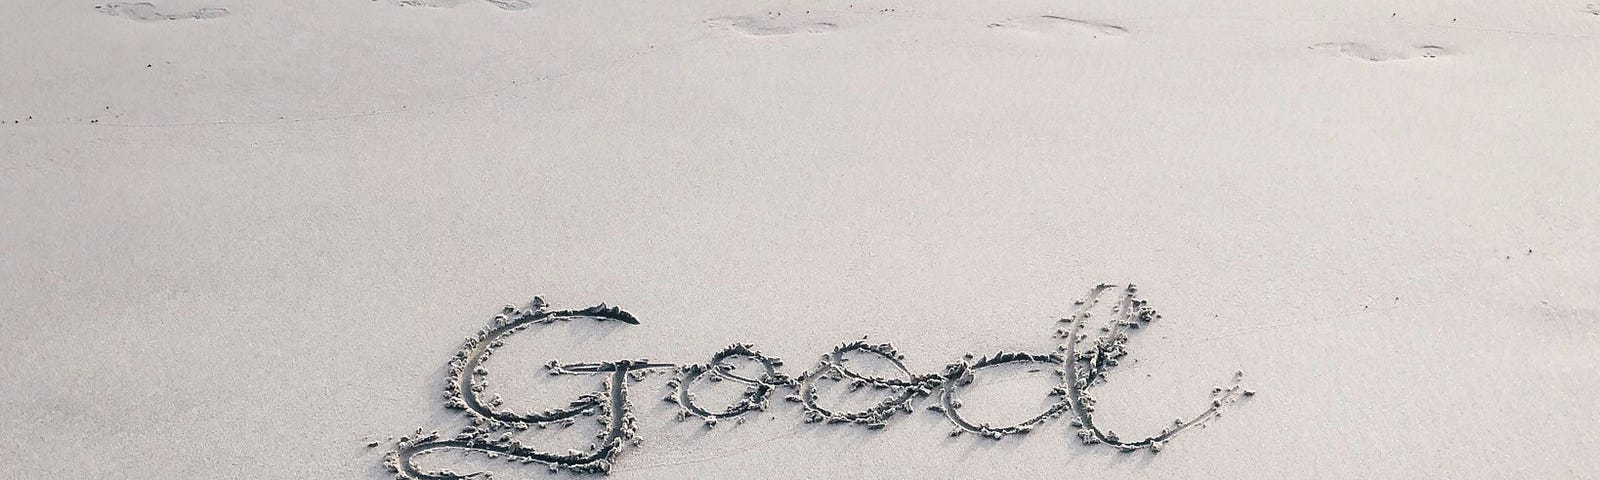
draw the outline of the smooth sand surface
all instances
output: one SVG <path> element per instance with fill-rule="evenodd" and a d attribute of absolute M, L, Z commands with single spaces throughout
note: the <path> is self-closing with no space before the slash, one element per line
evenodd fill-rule
<path fill-rule="evenodd" d="M 1164 318 L 1132 338 L 1124 362 L 1097 391 L 1097 421 L 1128 436 L 1146 435 L 1198 411 L 1241 370 L 1253 395 L 1154 454 L 1083 445 L 1063 418 L 1000 441 L 957 435 L 925 398 L 881 428 L 803 423 L 802 407 L 788 402 L 713 429 L 675 420 L 663 374 L 632 383 L 640 444 L 617 454 L 611 478 L 1600 478 L 1600 85 L 1600 8 L 1582 1 L 1331 2 L 1080 2 L 426 1 L 151 0 L 150 4 L 64 0 L 0 5 L 0 479 L 382 479 L 397 437 L 422 429 L 454 433 L 469 422 L 440 398 L 451 356 L 504 306 L 540 295 L 562 309 L 619 304 L 642 324 L 579 322 L 523 333 L 498 350 L 488 378 L 512 409 L 557 407 L 600 384 L 595 378 L 549 378 L 541 364 L 641 358 L 702 363 L 731 342 L 751 342 L 796 376 L 844 341 L 893 342 L 912 372 L 935 373 L 967 352 L 1052 352 L 1059 318 L 1093 285 L 1134 283 Z M 985 371 L 965 393 L 967 414 L 1004 424 L 1043 411 L 1055 380 L 1047 372 Z M 429 468 L 495 469 L 497 478 L 549 478 L 545 468 L 446 452 L 427 459 Z M 580 431 L 532 437 L 553 449 L 586 448 L 593 424 Z"/>

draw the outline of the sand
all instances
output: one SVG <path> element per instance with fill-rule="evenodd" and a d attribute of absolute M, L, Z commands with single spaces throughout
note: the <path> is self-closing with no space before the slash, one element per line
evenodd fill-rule
<path fill-rule="evenodd" d="M 0 478 L 394 478 L 384 460 L 424 442 L 458 438 L 476 414 L 450 408 L 449 381 L 484 376 L 482 403 L 516 416 L 579 407 L 572 424 L 478 425 L 539 451 L 585 458 L 621 439 L 604 465 L 611 478 L 1600 478 L 1600 257 L 1592 246 L 1600 235 L 1600 7 L 1587 2 L 1279 3 L 815 2 L 321 1 L 6 2 L 0 13 L 0 295 Z M 1072 369 L 1119 313 L 1109 301 L 1082 323 L 1075 302 L 1103 283 L 1116 298 L 1128 283 L 1161 318 L 1128 332 L 1118 364 L 1079 390 Z M 497 478 L 551 478 L 547 463 L 448 447 L 415 456 L 418 472 L 494 470 Z M 501 339 L 493 360 L 451 376 L 465 340 L 536 311 L 535 295 L 569 316 Z M 1135 443 L 1195 420 L 1177 435 L 1124 454 L 1100 437 Z M 1092 406 L 1091 445 L 1078 425 Z M 626 389 L 628 409 L 608 407 Z"/>

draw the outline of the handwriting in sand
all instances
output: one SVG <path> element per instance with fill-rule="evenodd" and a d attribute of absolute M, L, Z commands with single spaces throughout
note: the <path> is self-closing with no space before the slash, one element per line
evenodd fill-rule
<path fill-rule="evenodd" d="M 634 359 L 587 363 L 546 363 L 550 375 L 597 375 L 604 379 L 601 389 L 577 397 L 564 406 L 535 413 L 516 413 L 499 409 L 499 398 L 484 398 L 487 371 L 480 366 L 509 335 L 573 320 L 636 324 L 640 321 L 629 312 L 603 304 L 580 310 L 551 310 L 540 297 L 524 308 L 508 307 L 489 325 L 470 337 L 451 361 L 445 389 L 447 407 L 464 411 L 471 423 L 452 435 L 418 432 L 400 438 L 396 449 L 385 460 L 401 479 L 460 480 L 484 474 L 421 470 L 413 460 L 421 454 L 452 449 L 474 452 L 583 473 L 608 473 L 624 447 L 640 445 L 627 387 L 650 371 L 668 370 L 675 374 L 664 400 L 679 405 L 678 420 L 702 420 L 709 429 L 721 421 L 742 421 L 745 414 L 765 410 L 776 391 L 793 392 L 784 399 L 802 404 L 805 422 L 843 423 L 874 429 L 885 428 L 895 414 L 914 412 L 913 404 L 920 399 L 933 399 L 927 409 L 944 415 L 953 426 L 951 435 L 971 434 L 993 439 L 1030 432 L 1051 418 L 1066 416 L 1084 444 L 1104 444 L 1123 451 L 1148 450 L 1158 452 L 1172 437 L 1219 415 L 1221 408 L 1255 393 L 1238 385 L 1243 373 L 1236 373 L 1230 386 L 1214 388 L 1210 405 L 1195 416 L 1173 420 L 1156 434 L 1127 440 L 1094 424 L 1094 399 L 1088 391 L 1106 381 L 1106 373 L 1118 365 L 1130 335 L 1162 317 L 1137 296 L 1135 286 L 1098 285 L 1074 305 L 1073 314 L 1059 321 L 1057 351 L 1045 353 L 1002 352 L 982 357 L 967 356 L 936 373 L 913 373 L 893 346 L 860 341 L 838 345 L 809 370 L 792 377 L 780 372 L 782 362 L 745 344 L 736 344 L 712 355 L 708 363 L 686 364 Z M 1020 424 L 996 426 L 963 418 L 956 392 L 987 368 L 1019 362 L 1053 369 L 1060 382 L 1049 394 L 1058 399 L 1044 411 Z M 570 426 L 583 416 L 595 417 L 601 428 L 588 448 L 556 452 L 542 451 L 522 444 L 510 433 L 554 425 Z M 846 385 L 850 390 L 867 387 L 886 392 L 881 401 L 861 410 L 831 408 L 819 394 L 818 381 Z M 691 389 L 700 381 L 734 381 L 749 387 L 734 404 L 712 408 L 698 404 Z M 846 366 L 846 354 L 878 357 L 896 372 L 888 377 L 863 374 Z M 1113 290 L 1121 291 L 1112 317 L 1093 335 L 1087 332 L 1091 309 Z M 759 371 L 736 374 L 733 359 L 753 361 Z"/>

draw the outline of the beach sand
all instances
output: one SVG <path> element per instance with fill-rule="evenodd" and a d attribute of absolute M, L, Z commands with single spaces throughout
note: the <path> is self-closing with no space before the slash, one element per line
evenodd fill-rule
<path fill-rule="evenodd" d="M 610 478 L 1600 478 L 1600 253 L 1600 8 L 1583 0 L 1540 2 L 1444 1 L 1400 7 L 1383 2 L 999 2 L 493 1 L 304 1 L 180 0 L 120 3 L 69 0 L 0 3 L 0 385 L 0 478 L 393 479 L 385 460 L 420 430 L 455 436 L 473 417 L 445 406 L 452 356 L 503 309 L 543 297 L 555 310 L 618 305 L 639 324 L 581 318 L 529 328 L 498 346 L 486 376 L 509 410 L 556 408 L 600 387 L 603 375 L 547 375 L 545 362 L 653 361 L 701 365 L 730 344 L 747 342 L 797 377 L 842 343 L 892 343 L 910 373 L 938 374 L 968 353 L 1056 353 L 1075 302 L 1099 284 L 1131 285 L 1163 317 L 1128 336 L 1127 355 L 1094 390 L 1096 424 L 1128 439 L 1150 435 L 1210 408 L 1215 387 L 1250 389 L 1154 453 L 1082 444 L 1071 413 L 999 440 L 955 435 L 933 392 L 882 425 L 810 423 L 791 386 L 775 387 L 769 407 L 706 427 L 701 419 L 679 422 L 668 371 L 626 381 L 639 444 L 625 443 L 610 462 Z M 1055 405 L 1053 367 L 986 368 L 958 391 L 964 417 L 997 425 L 1020 422 Z M 447 449 L 417 459 L 426 470 L 493 471 L 497 478 L 549 478 L 546 467 Z M 597 425 L 584 415 L 578 425 L 520 432 L 538 449 L 587 451 Z M 703 381 L 697 399 L 719 409 L 739 399 L 745 383 Z M 827 397 L 866 409 L 882 390 Z"/>

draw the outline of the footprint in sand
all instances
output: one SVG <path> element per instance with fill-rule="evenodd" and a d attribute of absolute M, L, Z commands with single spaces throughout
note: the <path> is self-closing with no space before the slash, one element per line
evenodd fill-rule
<path fill-rule="evenodd" d="M 1083 33 L 1096 37 L 1103 35 L 1112 37 L 1125 35 L 1128 31 L 1120 26 L 1109 24 L 1052 15 L 1041 15 L 1037 16 L 1017 17 L 988 24 L 989 28 L 1035 33 L 1047 33 L 1065 31 Z"/>
<path fill-rule="evenodd" d="M 1426 45 L 1412 47 L 1408 46 L 1378 46 L 1355 42 L 1327 42 L 1307 46 L 1312 50 L 1329 53 L 1371 62 L 1382 62 L 1423 58 L 1436 58 L 1449 53 L 1446 49 L 1440 46 Z"/>
<path fill-rule="evenodd" d="M 399 0 L 398 4 L 402 6 L 415 7 L 446 8 L 453 8 L 467 3 L 471 3 L 479 0 Z M 481 0 L 491 4 L 503 10 L 524 10 L 530 8 L 532 5 L 528 0 Z"/>
<path fill-rule="evenodd" d="M 839 26 L 830 18 L 822 18 L 806 15 L 797 15 L 767 14 L 769 15 L 715 17 L 703 21 L 708 27 L 730 31 L 749 37 L 763 37 L 787 35 L 798 33 L 822 34 L 836 30 Z"/>
<path fill-rule="evenodd" d="M 1600 4 L 1591 3 L 1584 6 L 1585 7 L 1579 11 L 1585 13 L 1592 15 L 1600 16 Z"/>
<path fill-rule="evenodd" d="M 131 3 L 121 2 L 116 2 L 93 7 L 99 12 L 112 16 L 118 16 L 138 21 L 149 22 L 180 20 L 202 20 L 219 18 L 229 14 L 227 9 L 216 7 L 205 7 L 178 14 L 164 14 L 157 10 L 153 4 L 146 2 Z"/>

